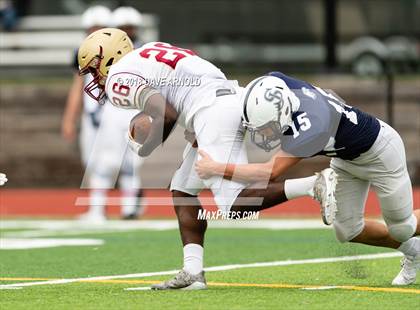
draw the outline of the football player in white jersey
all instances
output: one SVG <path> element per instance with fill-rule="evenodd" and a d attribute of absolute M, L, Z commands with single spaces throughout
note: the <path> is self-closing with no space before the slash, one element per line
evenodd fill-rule
<path fill-rule="evenodd" d="M 86 169 L 82 187 L 92 189 L 89 194 L 89 211 L 81 216 L 82 220 L 99 223 L 105 220 L 105 208 L 107 197 L 107 190 L 114 187 L 116 179 L 119 173 L 118 181 L 122 190 L 121 209 L 122 219 L 136 219 L 144 210 L 140 205 L 142 193 L 139 171 L 142 161 L 126 151 L 127 145 L 124 133 L 128 130 L 128 122 L 135 115 L 135 111 L 123 111 L 110 105 L 104 109 L 93 99 L 83 92 L 83 87 L 88 84 L 91 78 L 80 76 L 78 72 L 77 51 L 74 63 L 75 70 L 72 86 L 68 96 L 62 122 L 62 137 L 70 142 L 74 141 L 77 131 L 77 123 L 79 116 L 81 120 L 80 146 L 82 162 Z M 103 6 L 92 6 L 82 14 L 82 24 L 88 34 L 106 26 L 112 16 L 110 10 Z M 127 23 L 132 24 L 132 13 L 128 18 L 125 10 L 117 12 L 117 21 L 124 24 L 124 18 L 128 19 Z M 108 144 L 111 136 L 114 144 Z M 107 148 L 107 152 L 102 151 Z"/>
<path fill-rule="evenodd" d="M 247 156 L 243 143 L 244 131 L 241 124 L 242 108 L 239 100 L 243 90 L 235 81 L 228 81 L 224 74 L 214 65 L 198 56 L 192 51 L 160 42 L 151 42 L 134 51 L 131 41 L 124 32 L 111 28 L 104 28 L 87 37 L 79 49 L 78 57 L 81 74 L 91 73 L 95 79 L 84 90 L 101 104 L 108 99 L 113 105 L 127 109 L 135 109 L 143 112 L 152 118 L 149 133 L 141 145 L 136 136 L 136 118 L 133 119 L 129 135 L 130 144 L 139 156 L 148 156 L 158 146 L 166 140 L 176 123 L 195 134 L 198 146 L 222 162 L 237 164 L 247 163 Z M 184 161 L 173 177 L 170 188 L 172 192 L 182 240 L 184 247 L 184 267 L 175 278 L 152 287 L 156 289 L 202 289 L 207 288 L 203 270 L 203 244 L 207 221 L 197 219 L 202 206 L 196 196 L 204 188 L 210 188 L 219 209 L 226 212 L 234 211 L 240 214 L 245 211 L 259 211 L 287 200 L 288 189 L 281 183 L 272 182 L 265 186 L 256 188 L 246 188 L 249 184 L 217 177 L 201 180 L 195 171 L 194 166 L 197 156 L 197 150 L 190 142 L 184 152 Z M 328 168 L 318 176 L 294 180 L 296 196 L 306 196 L 318 187 L 323 190 L 315 190 L 323 208 L 332 214 L 328 219 L 330 224 L 334 214 L 334 173 Z M 244 204 L 241 200 L 250 197 L 251 201 Z"/>

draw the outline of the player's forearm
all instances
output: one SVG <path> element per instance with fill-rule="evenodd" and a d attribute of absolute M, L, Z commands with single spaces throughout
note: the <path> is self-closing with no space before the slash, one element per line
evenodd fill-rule
<path fill-rule="evenodd" d="M 67 98 L 63 119 L 66 121 L 76 122 L 80 114 L 82 104 L 83 88 L 83 79 L 79 76 L 75 76 Z"/>
<path fill-rule="evenodd" d="M 148 136 L 139 153 L 140 156 L 147 156 L 151 154 L 156 147 L 165 142 L 175 126 L 178 118 L 178 115 L 176 111 L 173 106 L 166 102 L 165 98 L 158 93 L 153 92 L 150 96 L 147 97 L 146 102 L 144 106 L 144 112 L 148 115 L 153 119 L 151 126 L 150 132 Z"/>
<path fill-rule="evenodd" d="M 80 97 L 72 97 L 74 98 L 69 98 L 67 101 L 66 106 L 63 117 L 64 122 L 65 121 L 76 122 L 80 114 L 81 108 L 81 104 L 78 102 L 82 102 Z"/>
<path fill-rule="evenodd" d="M 224 165 L 226 164 L 217 163 L 214 169 L 215 174 L 222 176 L 227 179 L 232 179 L 240 181 L 251 182 L 268 181 L 272 181 L 278 178 L 283 174 L 291 167 L 301 160 L 302 158 L 292 157 L 288 154 L 280 152 L 269 161 L 265 163 L 239 164 L 240 165 L 230 164 Z"/>
<path fill-rule="evenodd" d="M 157 147 L 163 143 L 164 139 L 164 122 L 162 118 L 155 118 L 153 120 L 149 134 L 146 140 L 142 146 L 139 150 L 138 155 L 142 157 L 145 157 L 150 155 Z"/>
<path fill-rule="evenodd" d="M 233 179 L 238 181 L 251 182 L 266 181 L 271 178 L 271 167 L 266 163 L 242 164 L 227 164 L 227 165 L 219 163 L 215 168 L 215 173 L 227 179 Z"/>
<path fill-rule="evenodd" d="M 170 121 L 166 119 L 160 118 L 155 118 L 152 123 L 150 131 L 148 136 L 138 153 L 140 157 L 145 157 L 150 155 L 158 146 L 164 143 L 169 136 L 173 129 L 177 121 Z"/>

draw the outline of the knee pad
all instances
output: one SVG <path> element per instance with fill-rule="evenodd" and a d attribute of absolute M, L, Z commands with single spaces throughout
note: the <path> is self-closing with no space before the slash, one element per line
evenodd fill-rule
<path fill-rule="evenodd" d="M 416 230 L 417 226 L 417 218 L 413 215 L 415 214 L 411 214 L 409 217 L 402 221 L 398 222 L 393 222 L 387 221 L 387 222 L 389 233 L 394 239 L 400 242 L 404 242 L 411 238 L 414 234 Z"/>
<path fill-rule="evenodd" d="M 342 243 L 351 241 L 353 239 L 361 233 L 364 227 L 364 222 L 363 218 L 356 221 L 352 219 L 351 219 L 345 222 L 334 222 L 334 227 L 337 240 Z"/>
<path fill-rule="evenodd" d="M 407 177 L 406 181 L 401 181 L 400 187 L 395 187 L 392 192 L 386 192 L 378 191 L 378 196 L 380 201 L 381 209 L 384 219 L 388 224 L 388 222 L 393 223 L 391 222 L 399 223 L 406 219 L 408 219 L 413 212 L 413 194 L 410 179 Z"/>

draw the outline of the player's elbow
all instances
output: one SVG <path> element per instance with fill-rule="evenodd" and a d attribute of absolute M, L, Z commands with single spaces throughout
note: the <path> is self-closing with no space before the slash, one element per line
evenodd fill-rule
<path fill-rule="evenodd" d="M 163 143 L 167 138 L 170 134 L 175 126 L 177 121 L 177 115 L 169 115 L 171 116 L 166 115 L 165 116 L 161 121 L 163 129 L 162 142 Z"/>
<path fill-rule="evenodd" d="M 270 171 L 270 181 L 273 181 L 277 179 L 282 175 L 291 167 L 300 161 L 302 158 L 292 156 L 288 154 L 283 154 L 285 155 L 277 156 L 271 160 L 266 164 L 267 166 L 267 170 L 269 167 Z"/>
<path fill-rule="evenodd" d="M 269 177 L 269 181 L 274 181 L 279 178 L 280 174 L 273 171 L 272 170 Z"/>
<path fill-rule="evenodd" d="M 174 108 L 170 105 L 166 105 L 165 113 L 163 119 L 164 124 L 164 128 L 172 129 L 175 125 L 177 121 L 178 117 L 178 114 Z"/>
<path fill-rule="evenodd" d="M 272 181 L 276 180 L 278 176 L 276 174 L 272 173 L 270 173 L 269 181 L 271 182 Z"/>
<path fill-rule="evenodd" d="M 281 166 L 275 165 L 270 164 L 269 167 L 266 168 L 269 169 L 270 181 L 274 181 L 280 177 L 284 172 L 285 169 Z"/>
<path fill-rule="evenodd" d="M 164 129 L 169 130 L 171 130 L 173 128 L 177 121 L 177 118 L 172 117 L 168 117 L 164 116 L 166 117 L 162 120 L 164 127 Z"/>

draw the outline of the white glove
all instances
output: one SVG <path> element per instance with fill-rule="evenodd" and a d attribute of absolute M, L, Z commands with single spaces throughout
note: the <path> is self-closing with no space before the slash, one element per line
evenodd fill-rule
<path fill-rule="evenodd" d="M 131 135 L 129 131 L 127 136 L 128 142 L 128 144 L 131 150 L 138 155 L 139 155 L 139 152 L 143 145 L 135 141 L 133 137 Z"/>
<path fill-rule="evenodd" d="M 6 176 L 6 174 L 0 173 L 0 186 L 3 186 L 8 180 Z"/>

